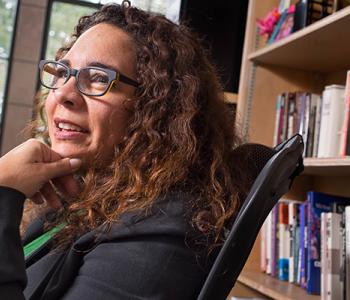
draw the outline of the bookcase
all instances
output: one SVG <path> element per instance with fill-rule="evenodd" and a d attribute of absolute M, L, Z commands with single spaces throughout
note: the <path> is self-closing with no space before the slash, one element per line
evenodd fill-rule
<path fill-rule="evenodd" d="M 308 91 L 321 94 L 325 86 L 331 84 L 345 84 L 346 72 L 350 67 L 350 40 L 348 30 L 350 26 L 350 7 L 341 10 L 281 40 L 270 45 L 265 45 L 257 33 L 256 18 L 262 18 L 274 7 L 279 5 L 279 0 L 250 0 L 249 4 L 237 107 L 237 113 L 236 117 L 241 130 L 248 141 L 272 146 L 275 120 L 275 108 L 277 95 L 287 91 Z M 344 196 L 350 196 L 350 158 L 308 158 L 304 159 L 305 171 L 295 182 L 287 197 L 301 201 L 305 200 L 307 191 L 312 190 Z M 320 296 L 309 295 L 302 289 L 292 284 L 274 279 L 260 271 L 260 238 L 258 237 L 253 249 L 233 291 L 243 287 L 251 292 L 264 295 L 273 299 L 320 299 Z"/>

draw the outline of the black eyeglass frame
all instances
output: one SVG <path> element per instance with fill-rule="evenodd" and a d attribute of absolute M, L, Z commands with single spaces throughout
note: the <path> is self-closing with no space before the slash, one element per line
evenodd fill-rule
<path fill-rule="evenodd" d="M 138 82 L 114 70 L 99 67 L 91 66 L 84 67 L 78 70 L 71 68 L 63 63 L 53 60 L 41 60 L 39 63 L 40 77 L 40 81 L 43 86 L 49 89 L 55 90 L 61 87 L 52 87 L 48 86 L 43 82 L 42 77 L 44 66 L 49 63 L 57 64 L 63 67 L 68 70 L 67 76 L 62 86 L 73 76 L 76 77 L 76 85 L 80 93 L 81 93 L 87 96 L 102 96 L 109 92 L 112 87 L 119 81 L 132 86 L 136 87 L 140 86 Z M 79 85 L 79 73 L 83 70 L 87 69 L 93 69 L 103 71 L 108 74 L 109 81 L 106 87 L 105 91 L 99 94 L 90 94 L 82 91 Z"/>

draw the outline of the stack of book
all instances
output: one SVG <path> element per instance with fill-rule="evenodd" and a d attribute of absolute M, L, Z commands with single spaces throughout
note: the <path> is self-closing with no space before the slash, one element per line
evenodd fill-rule
<path fill-rule="evenodd" d="M 325 87 L 322 95 L 304 91 L 302 92 L 285 92 L 277 96 L 274 141 L 275 145 L 289 138 L 296 133 L 302 134 L 305 144 L 304 157 L 341 157 L 350 155 L 350 131 L 349 126 L 350 120 L 349 116 L 350 110 L 350 72 L 347 73 L 346 86 L 336 85 L 330 85 Z"/>
<path fill-rule="evenodd" d="M 298 285 L 311 294 L 321 294 L 321 299 L 350 299 L 350 198 L 343 197 L 311 191 L 307 193 L 307 199 L 304 203 L 286 199 L 280 200 L 273 209 L 264 224 L 261 233 L 261 269 L 268 274 L 281 280 L 288 281 Z"/>

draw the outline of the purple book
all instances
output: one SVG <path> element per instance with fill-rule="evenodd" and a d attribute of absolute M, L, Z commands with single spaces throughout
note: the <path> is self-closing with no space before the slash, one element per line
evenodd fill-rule
<path fill-rule="evenodd" d="M 306 245 L 307 247 L 306 241 L 307 241 L 306 237 L 307 233 L 307 202 L 300 204 L 300 253 L 300 286 L 305 289 L 306 289 L 307 272 L 307 267 L 306 269 L 307 263 L 307 251 Z"/>
<path fill-rule="evenodd" d="M 272 210 L 271 215 L 272 220 L 271 223 L 271 266 L 272 264 L 271 272 L 271 276 L 276 277 L 277 277 L 278 273 L 278 245 L 278 236 L 277 232 L 278 216 L 278 209 L 279 203 L 277 203 Z"/>

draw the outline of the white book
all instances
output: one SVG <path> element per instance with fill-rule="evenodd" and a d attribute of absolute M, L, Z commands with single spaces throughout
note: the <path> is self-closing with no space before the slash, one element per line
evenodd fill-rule
<path fill-rule="evenodd" d="M 260 261 L 261 265 L 260 267 L 263 272 L 266 272 L 266 220 L 265 220 L 260 231 Z"/>
<path fill-rule="evenodd" d="M 296 211 L 297 207 L 296 203 L 294 202 L 289 202 L 288 205 L 288 213 L 289 233 L 289 267 L 288 265 L 289 274 L 288 279 L 290 283 L 296 282 L 296 278 L 294 278 L 294 251 L 295 243 L 293 233 L 295 229 L 296 225 L 296 215 L 298 212 Z"/>
<path fill-rule="evenodd" d="M 288 205 L 287 201 L 281 201 L 279 205 L 278 220 L 279 218 L 278 227 L 279 242 L 278 249 L 278 279 L 288 281 L 289 274 L 290 240 L 290 236 L 288 220 Z"/>
<path fill-rule="evenodd" d="M 272 222 L 271 212 L 270 212 L 265 222 L 266 222 L 266 272 L 267 274 L 271 274 L 272 267 L 271 258 L 271 246 L 272 248 L 271 241 L 271 220 Z"/>
<path fill-rule="evenodd" d="M 322 110 L 321 115 L 320 132 L 318 150 L 318 157 L 338 157 L 339 153 L 341 137 L 341 133 L 343 122 L 344 108 L 345 110 L 344 99 L 344 93 L 345 87 L 340 85 L 331 85 L 326 87 L 323 93 Z"/>
<path fill-rule="evenodd" d="M 350 300 L 350 206 L 347 206 L 345 209 L 345 221 L 346 241 L 346 248 L 345 246 L 346 252 L 346 259 L 345 257 L 346 264 L 345 262 L 346 270 L 346 281 L 345 279 L 346 285 L 346 300 Z"/>
<path fill-rule="evenodd" d="M 327 262 L 327 267 L 325 276 L 327 281 L 326 285 L 327 289 L 327 297 L 324 299 L 331 300 L 343 300 L 343 293 L 341 288 L 340 277 L 340 264 L 341 254 L 340 256 L 341 238 L 340 229 L 341 215 L 336 213 L 327 213 L 326 217 L 326 221 L 327 249 L 327 254 L 326 258 Z"/>

